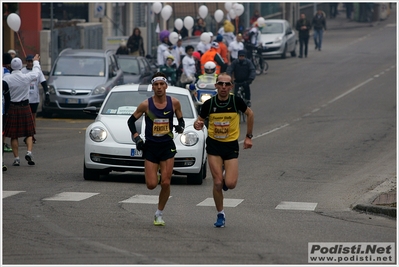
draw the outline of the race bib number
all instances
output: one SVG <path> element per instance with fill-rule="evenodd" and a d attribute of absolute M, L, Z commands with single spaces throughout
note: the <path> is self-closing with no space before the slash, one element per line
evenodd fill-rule
<path fill-rule="evenodd" d="M 228 137 L 229 131 L 230 122 L 228 121 L 221 122 L 219 121 L 215 121 L 214 124 L 214 138 L 220 139 L 224 139 Z"/>
<path fill-rule="evenodd" d="M 169 119 L 154 119 L 153 124 L 153 136 L 162 136 L 167 134 L 170 132 L 169 125 Z"/>

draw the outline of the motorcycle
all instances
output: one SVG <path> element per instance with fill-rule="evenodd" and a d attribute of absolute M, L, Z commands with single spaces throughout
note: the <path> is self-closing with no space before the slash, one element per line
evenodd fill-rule
<path fill-rule="evenodd" d="M 186 87 L 192 94 L 193 99 L 195 104 L 197 108 L 199 114 L 203 103 L 210 98 L 218 93 L 215 87 L 216 79 L 215 75 L 209 76 L 211 75 L 201 75 L 196 82 L 191 84 L 187 84 Z"/>

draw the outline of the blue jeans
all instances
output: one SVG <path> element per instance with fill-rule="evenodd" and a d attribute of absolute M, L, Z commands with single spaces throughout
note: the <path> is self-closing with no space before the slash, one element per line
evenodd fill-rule
<path fill-rule="evenodd" d="M 321 50 L 323 35 L 323 29 L 317 30 L 315 28 L 314 33 L 314 40 L 316 49 L 317 49 Z"/>

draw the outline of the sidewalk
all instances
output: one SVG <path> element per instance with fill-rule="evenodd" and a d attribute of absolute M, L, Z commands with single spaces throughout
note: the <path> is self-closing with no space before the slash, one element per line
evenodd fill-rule
<path fill-rule="evenodd" d="M 396 186 L 397 182 L 397 176 L 388 178 L 378 186 L 364 195 L 355 203 L 350 207 L 354 210 L 362 212 L 378 214 L 388 216 L 396 219 L 397 190 Z M 371 24 L 366 22 L 357 22 L 346 18 L 346 10 L 340 6 L 338 8 L 339 13 L 336 18 L 332 19 L 327 17 L 327 31 L 334 30 L 354 28 L 373 27 L 385 22 L 386 20 L 376 21 L 372 22 Z M 391 13 L 387 20 L 393 20 L 394 19 L 396 25 L 396 9 L 397 5 L 393 3 Z"/>

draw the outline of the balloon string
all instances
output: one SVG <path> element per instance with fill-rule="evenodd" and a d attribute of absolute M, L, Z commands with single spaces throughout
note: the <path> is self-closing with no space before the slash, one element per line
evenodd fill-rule
<path fill-rule="evenodd" d="M 19 32 L 16 32 L 19 40 L 20 42 L 21 47 L 23 51 L 25 57 L 26 59 L 26 54 L 22 44 L 21 38 L 20 37 Z"/>

